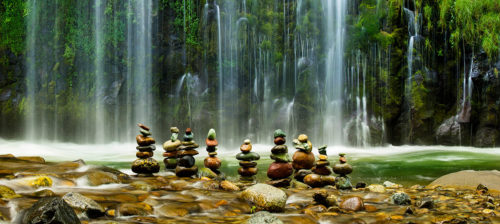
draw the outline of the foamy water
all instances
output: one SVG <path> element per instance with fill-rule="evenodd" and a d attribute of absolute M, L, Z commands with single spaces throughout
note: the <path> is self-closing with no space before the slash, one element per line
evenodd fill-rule
<path fill-rule="evenodd" d="M 85 161 L 108 162 L 129 162 L 135 160 L 136 144 L 132 143 L 87 144 L 63 143 L 53 142 L 39 143 L 24 141 L 13 141 L 0 139 L 0 154 L 12 154 L 15 156 L 40 156 L 49 161 L 71 161 L 81 159 Z M 472 153 L 500 155 L 500 148 L 482 148 L 451 146 L 390 146 L 380 147 L 357 148 L 342 146 L 331 146 L 327 148 L 328 154 L 333 156 L 341 152 L 347 153 L 349 157 L 360 158 L 378 156 L 385 156 L 418 152 L 442 151 L 443 152 L 468 152 Z M 414 162 L 418 162 L 418 160 L 426 160 L 430 159 L 444 161 L 449 161 L 467 159 L 467 157 L 450 155 L 438 156 L 431 158 L 416 158 Z M 220 157 L 234 157 L 240 149 L 226 148 L 222 145 L 218 151 Z M 253 144 L 253 151 L 259 153 L 266 155 L 270 153 L 270 149 L 274 146 L 266 144 Z M 162 154 L 163 150 L 160 144 L 156 144 L 157 149 L 154 157 L 157 159 L 163 159 Z M 207 156 L 204 146 L 200 144 L 199 153 L 196 157 L 203 158 Z M 288 146 L 290 155 L 295 151 L 292 146 Z M 315 147 L 313 152 L 317 152 Z M 387 159 L 392 160 L 389 156 Z"/>

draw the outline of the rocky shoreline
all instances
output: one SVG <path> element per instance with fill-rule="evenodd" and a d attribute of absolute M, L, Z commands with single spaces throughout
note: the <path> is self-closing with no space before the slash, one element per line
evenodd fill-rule
<path fill-rule="evenodd" d="M 427 186 L 403 186 L 390 182 L 366 185 L 353 183 L 357 187 L 350 190 L 338 190 L 331 186 L 320 188 L 311 188 L 304 184 L 292 180 L 289 188 L 278 188 L 262 183 L 251 185 L 214 178 L 205 177 L 197 178 L 178 178 L 172 173 L 161 173 L 155 176 L 147 177 L 131 176 L 109 167 L 86 165 L 84 161 L 62 162 L 57 163 L 47 162 L 42 157 L 15 157 L 11 155 L 0 155 L 0 221 L 7 223 L 43 223 L 49 220 L 65 223 L 259 223 L 496 223 L 500 222 L 500 194 L 494 189 L 495 183 L 484 183 L 472 189 L 447 186 L 444 181 L 439 185 L 434 184 Z"/>

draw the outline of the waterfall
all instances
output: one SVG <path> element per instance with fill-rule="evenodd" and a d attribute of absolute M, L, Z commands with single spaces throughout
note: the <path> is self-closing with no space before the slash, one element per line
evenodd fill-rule
<path fill-rule="evenodd" d="M 105 116 L 104 100 L 106 84 L 105 83 L 104 59 L 105 47 L 103 40 L 104 30 L 104 11 L 105 5 L 103 0 L 94 0 L 94 11 L 95 19 L 94 24 L 95 46 L 95 57 L 94 61 L 95 71 L 95 88 L 94 92 L 95 112 L 95 132 L 95 142 L 100 143 L 104 143 L 106 129 L 105 128 L 106 119 Z"/>
<path fill-rule="evenodd" d="M 35 115 L 36 111 L 35 107 L 37 103 L 35 98 L 36 80 L 36 37 L 36 28 L 38 27 L 38 23 L 37 0 L 29 0 L 27 3 L 29 9 L 29 13 L 27 17 L 27 21 L 26 56 L 26 94 L 28 102 L 27 108 L 26 119 L 25 117 L 26 138 L 32 141 L 36 139 L 37 129 L 37 119 Z"/>
<path fill-rule="evenodd" d="M 326 28 L 324 33 L 325 37 L 325 46 L 327 50 L 327 56 L 325 66 L 326 77 L 325 86 L 325 107 L 326 105 L 325 113 L 323 117 L 324 126 L 323 133 L 323 140 L 329 144 L 338 145 L 343 143 L 342 138 L 343 117 L 342 112 L 343 108 L 344 70 L 344 63 L 343 59 L 344 55 L 345 23 L 345 17 L 347 1 L 345 0 L 322 0 L 325 13 L 325 20 Z"/>

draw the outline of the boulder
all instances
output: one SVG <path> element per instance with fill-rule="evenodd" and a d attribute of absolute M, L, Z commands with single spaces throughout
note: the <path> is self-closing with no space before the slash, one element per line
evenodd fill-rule
<path fill-rule="evenodd" d="M 481 171 L 465 170 L 445 175 L 433 181 L 429 186 L 440 186 L 460 188 L 471 189 L 475 189 L 480 184 L 485 185 L 488 189 L 493 190 L 500 191 L 500 171 L 495 170 L 489 171 Z"/>
<path fill-rule="evenodd" d="M 286 193 L 282 190 L 273 186 L 265 184 L 257 184 L 250 187 L 241 193 L 241 197 L 246 200 L 252 203 L 260 210 L 264 210 L 272 212 L 279 212 L 283 211 L 286 203 L 287 197 Z"/>
<path fill-rule="evenodd" d="M 392 195 L 391 198 L 390 197 L 392 203 L 398 205 L 411 205 L 411 200 L 409 195 L 403 192 L 397 192 Z"/>
<path fill-rule="evenodd" d="M 62 198 L 58 197 L 46 197 L 39 200 L 31 207 L 26 210 L 18 223 L 27 224 L 51 223 L 66 224 L 74 224 L 81 223 L 74 211 Z"/>

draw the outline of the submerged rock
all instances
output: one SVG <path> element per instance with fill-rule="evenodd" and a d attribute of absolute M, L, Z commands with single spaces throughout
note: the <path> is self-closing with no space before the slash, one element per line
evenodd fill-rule
<path fill-rule="evenodd" d="M 341 209 L 353 211 L 357 211 L 364 210 L 364 205 L 363 200 L 359 197 L 350 197 L 345 199 L 340 203 L 339 207 L 341 208 Z"/>
<path fill-rule="evenodd" d="M 125 203 L 121 204 L 118 208 L 118 211 L 121 216 L 131 216 L 135 215 L 144 216 L 149 215 L 153 213 L 153 208 L 148 204 L 142 202 L 140 203 Z"/>
<path fill-rule="evenodd" d="M 274 215 L 266 211 L 261 211 L 252 215 L 245 223 L 248 224 L 283 224 L 283 222 Z"/>
<path fill-rule="evenodd" d="M 411 200 L 408 194 L 407 194 L 403 192 L 397 192 L 399 193 L 394 193 L 391 197 L 391 202 L 397 205 L 411 205 Z"/>
<path fill-rule="evenodd" d="M 241 193 L 241 197 L 246 200 L 254 204 L 260 210 L 264 210 L 272 212 L 278 212 L 283 211 L 286 203 L 287 197 L 284 191 L 278 188 L 265 184 L 257 184 L 250 187 Z"/>
<path fill-rule="evenodd" d="M 3 199 L 10 199 L 14 198 L 21 197 L 20 195 L 16 194 L 14 190 L 6 186 L 0 185 L 0 198 Z"/>
<path fill-rule="evenodd" d="M 45 197 L 47 198 L 42 198 L 38 201 L 31 207 L 26 210 L 22 216 L 20 223 L 25 224 L 41 224 L 45 223 L 62 224 L 74 224 L 81 223 L 74 211 L 62 198 L 58 197 Z"/>

